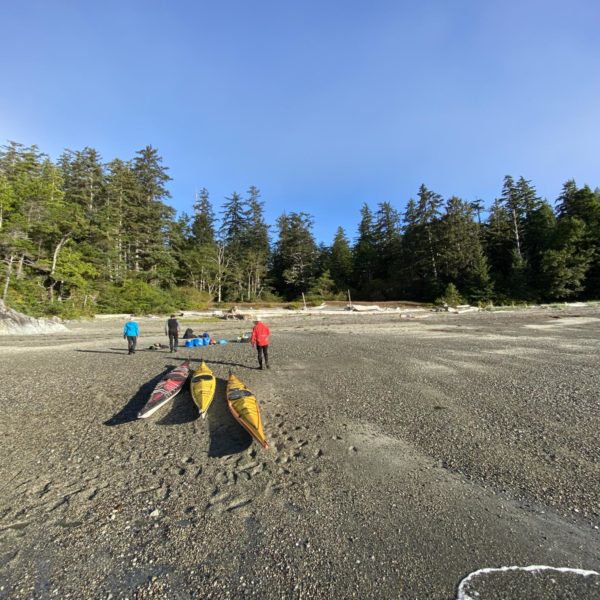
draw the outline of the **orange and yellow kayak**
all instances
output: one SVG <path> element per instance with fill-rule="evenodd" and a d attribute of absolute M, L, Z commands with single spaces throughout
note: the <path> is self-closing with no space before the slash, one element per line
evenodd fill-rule
<path fill-rule="evenodd" d="M 191 394 L 194 401 L 197 406 L 202 417 L 205 418 L 208 409 L 214 397 L 216 385 L 216 379 L 213 373 L 203 360 L 202 360 L 199 366 L 194 372 L 190 382 Z"/>
<path fill-rule="evenodd" d="M 259 406 L 257 400 L 253 393 L 234 375 L 230 373 L 227 386 L 227 401 L 230 412 L 240 425 L 246 429 L 254 439 L 262 445 L 266 449 L 268 445 L 264 431 Z"/>

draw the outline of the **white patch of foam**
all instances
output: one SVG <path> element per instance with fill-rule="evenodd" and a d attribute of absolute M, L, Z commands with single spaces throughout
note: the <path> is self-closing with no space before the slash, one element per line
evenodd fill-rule
<path fill-rule="evenodd" d="M 573 568 L 561 567 L 554 567 L 542 565 L 530 565 L 528 566 L 510 566 L 494 568 L 484 568 L 471 573 L 460 582 L 457 595 L 455 600 L 479 600 L 479 593 L 475 592 L 473 596 L 466 592 L 467 586 L 472 585 L 475 579 L 490 573 L 496 573 L 516 571 L 532 572 L 535 573 L 547 571 L 562 573 L 569 573 L 585 577 L 594 576 L 600 576 L 600 573 L 593 571 Z"/>

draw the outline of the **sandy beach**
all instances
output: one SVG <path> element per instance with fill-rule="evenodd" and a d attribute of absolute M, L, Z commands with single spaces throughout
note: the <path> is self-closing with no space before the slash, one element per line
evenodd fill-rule
<path fill-rule="evenodd" d="M 323 598 L 480 598 L 600 598 L 600 575 L 570 571 L 508 571 L 483 573 L 461 590 L 459 582 L 478 569 L 536 565 L 600 572 L 600 308 L 586 306 L 509 312 L 434 315 L 406 320 L 398 314 L 318 315 L 271 319 L 271 370 L 260 372 L 249 344 L 233 343 L 206 348 L 180 349 L 179 354 L 148 350 L 151 343 L 167 343 L 162 319 L 140 318 L 139 352 L 128 357 L 120 319 L 67 323 L 68 331 L 47 336 L 0 336 L 0 598 Z M 187 389 L 148 420 L 136 420 L 137 412 L 162 374 L 190 356 L 194 367 L 202 356 L 218 377 L 216 397 L 206 419 L 200 419 Z M 225 400 L 225 382 L 230 368 L 250 387 L 260 402 L 270 450 L 260 449 L 229 415 Z M 181 324 L 231 341 L 250 328 L 246 322 L 180 320 Z"/>

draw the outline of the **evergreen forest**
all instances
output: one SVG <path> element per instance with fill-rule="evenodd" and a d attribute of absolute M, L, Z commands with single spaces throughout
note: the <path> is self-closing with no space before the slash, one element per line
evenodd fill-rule
<path fill-rule="evenodd" d="M 422 184 L 412 199 L 399 199 L 403 212 L 387 201 L 361 207 L 354 233 L 339 227 L 331 244 L 317 243 L 313 234 L 314 216 L 301 211 L 281 213 L 274 224 L 266 224 L 260 190 L 253 186 L 243 193 L 233 192 L 216 206 L 207 189 L 201 189 L 191 203 L 190 214 L 178 214 L 168 203 L 168 170 L 156 149 L 148 145 L 129 159 L 115 159 L 106 163 L 94 148 L 64 152 L 55 162 L 35 146 L 9 142 L 0 149 L 0 297 L 11 307 L 31 315 L 56 315 L 67 318 L 98 313 L 142 313 L 204 308 L 213 303 L 298 301 L 303 294 L 308 302 L 346 298 L 349 290 L 353 300 L 410 300 L 428 302 L 451 300 L 477 304 L 517 302 L 543 302 L 598 298 L 600 287 L 600 191 L 568 179 L 552 201 L 539 197 L 531 180 L 507 175 L 499 183 L 497 199 L 468 201 L 456 196 L 445 198 Z"/>

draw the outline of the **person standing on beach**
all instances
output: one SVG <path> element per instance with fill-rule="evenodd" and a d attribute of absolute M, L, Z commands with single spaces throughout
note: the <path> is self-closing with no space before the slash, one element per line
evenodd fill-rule
<path fill-rule="evenodd" d="M 165 335 L 168 335 L 169 341 L 170 352 L 177 351 L 178 349 L 178 341 L 180 329 L 179 323 L 174 314 L 172 314 L 166 323 L 165 328 Z"/>
<path fill-rule="evenodd" d="M 123 338 L 127 339 L 128 345 L 128 355 L 134 354 L 136 350 L 137 340 L 139 333 L 139 328 L 138 323 L 134 320 L 134 316 L 132 315 L 124 326 L 123 331 Z"/>
<path fill-rule="evenodd" d="M 254 326 L 251 337 L 251 344 L 253 348 L 256 345 L 258 356 L 259 369 L 263 370 L 263 356 L 266 368 L 269 369 L 268 351 L 270 331 L 267 325 L 257 319 L 254 322 Z"/>

